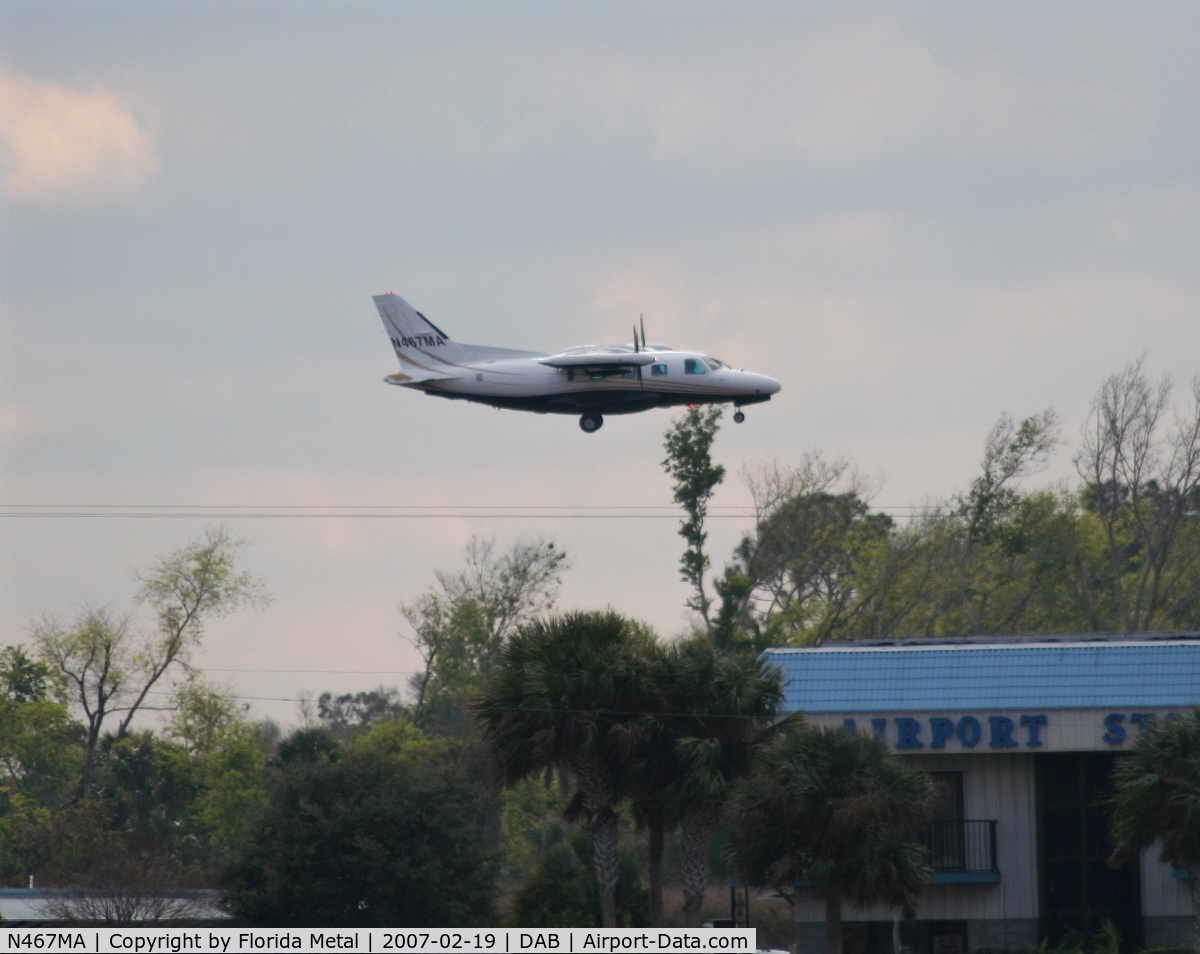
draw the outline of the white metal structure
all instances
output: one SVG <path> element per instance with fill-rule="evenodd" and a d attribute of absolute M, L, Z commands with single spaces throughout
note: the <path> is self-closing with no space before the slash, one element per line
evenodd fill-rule
<path fill-rule="evenodd" d="M 702 353 L 678 351 L 661 344 L 647 344 L 635 327 L 633 345 L 578 346 L 553 354 L 457 343 L 397 295 L 390 293 L 373 297 L 402 370 L 384 378 L 387 383 L 412 388 L 433 395 L 476 402 L 498 407 L 542 413 L 580 414 L 580 427 L 589 434 L 601 428 L 604 414 L 634 413 L 652 408 L 711 403 L 734 403 L 736 423 L 745 420 L 740 406 L 763 402 L 780 390 L 780 383 L 767 376 L 731 368 Z"/>

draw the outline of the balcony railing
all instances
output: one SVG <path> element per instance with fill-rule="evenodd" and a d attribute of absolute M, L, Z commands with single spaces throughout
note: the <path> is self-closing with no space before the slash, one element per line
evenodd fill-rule
<path fill-rule="evenodd" d="M 951 820 L 929 822 L 921 841 L 928 850 L 928 862 L 935 874 L 941 872 L 996 872 L 996 820 Z"/>

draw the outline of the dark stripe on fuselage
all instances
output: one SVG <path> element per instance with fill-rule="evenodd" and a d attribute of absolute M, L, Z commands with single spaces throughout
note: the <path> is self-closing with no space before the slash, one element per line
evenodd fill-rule
<path fill-rule="evenodd" d="M 492 407 L 546 413 L 576 414 L 590 412 L 613 415 L 639 412 L 657 407 L 669 407 L 695 404 L 732 403 L 744 406 L 770 400 L 770 395 L 747 394 L 743 395 L 720 395 L 674 394 L 640 389 L 583 391 L 550 395 L 518 397 L 504 397 L 447 392 L 433 388 L 421 388 L 426 394 L 484 404 Z"/>

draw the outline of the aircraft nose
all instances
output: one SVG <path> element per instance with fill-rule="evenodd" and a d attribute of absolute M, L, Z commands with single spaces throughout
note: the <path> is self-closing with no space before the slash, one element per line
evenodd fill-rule
<path fill-rule="evenodd" d="M 781 390 L 781 383 L 766 375 L 756 375 L 757 380 L 756 385 L 756 389 L 768 394 L 775 394 Z"/>

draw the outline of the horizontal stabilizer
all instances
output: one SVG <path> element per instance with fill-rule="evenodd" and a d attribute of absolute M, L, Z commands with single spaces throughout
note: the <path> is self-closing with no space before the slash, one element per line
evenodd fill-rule
<path fill-rule="evenodd" d="M 402 362 L 403 371 L 388 375 L 384 379 L 385 383 L 397 385 L 407 385 L 435 381 L 450 380 L 456 377 L 455 375 L 424 369 L 417 369 Z"/>
<path fill-rule="evenodd" d="M 647 366 L 656 362 L 657 358 L 653 354 L 628 352 L 624 353 L 604 353 L 591 352 L 575 354 L 558 354 L 543 359 L 538 363 L 557 368 L 606 367 L 630 367 Z"/>

